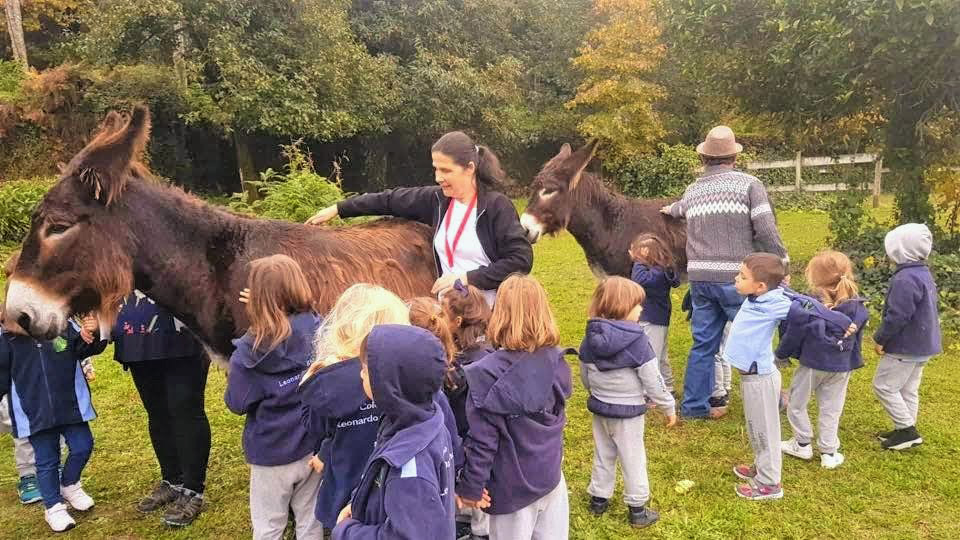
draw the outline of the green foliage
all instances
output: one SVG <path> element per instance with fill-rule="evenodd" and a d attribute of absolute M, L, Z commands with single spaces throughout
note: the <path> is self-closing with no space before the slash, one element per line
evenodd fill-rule
<path fill-rule="evenodd" d="M 838 196 L 832 193 L 796 192 L 771 192 L 768 194 L 776 211 L 802 211 L 821 214 L 826 214 L 835 202 Z"/>
<path fill-rule="evenodd" d="M 624 166 L 615 174 L 615 180 L 620 190 L 626 195 L 634 197 L 660 197 L 681 195 L 686 187 L 695 180 L 696 171 L 701 164 L 699 156 L 693 148 L 683 145 L 673 145 L 659 144 L 657 154 L 647 155 Z"/>
<path fill-rule="evenodd" d="M 0 102 L 11 102 L 16 99 L 22 81 L 25 75 L 22 67 L 19 63 L 11 61 L 0 60 Z"/>
<path fill-rule="evenodd" d="M 29 230 L 33 211 L 42 198 L 55 182 L 53 178 L 35 178 L 30 180 L 18 180 L 0 183 L 0 243 L 17 243 L 21 242 Z"/>

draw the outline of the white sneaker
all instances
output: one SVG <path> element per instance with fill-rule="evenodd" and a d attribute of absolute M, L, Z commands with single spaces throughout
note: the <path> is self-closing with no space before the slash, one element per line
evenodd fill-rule
<path fill-rule="evenodd" d="M 45 510 L 45 520 L 54 532 L 63 532 L 73 528 L 76 524 L 72 517 L 68 513 L 67 508 L 64 503 L 59 503 Z"/>
<path fill-rule="evenodd" d="M 810 460 L 813 456 L 813 449 L 811 444 L 801 447 L 794 437 L 786 441 L 782 441 L 781 445 L 781 449 L 783 453 L 805 460 Z"/>
<path fill-rule="evenodd" d="M 834 469 L 840 466 L 845 460 L 844 455 L 838 452 L 832 454 L 821 454 L 821 467 L 828 469 Z"/>
<path fill-rule="evenodd" d="M 80 482 L 69 486 L 63 486 L 61 489 L 61 494 L 64 500 L 74 509 L 80 511 L 87 511 L 95 505 L 94 500 L 83 490 Z"/>

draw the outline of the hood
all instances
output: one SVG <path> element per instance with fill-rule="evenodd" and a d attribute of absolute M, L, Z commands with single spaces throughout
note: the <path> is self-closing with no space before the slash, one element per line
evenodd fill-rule
<path fill-rule="evenodd" d="M 926 225 L 922 224 L 910 223 L 895 228 L 886 235 L 884 242 L 886 253 L 896 264 L 903 264 L 921 261 L 927 259 L 932 249 L 932 233 Z"/>
<path fill-rule="evenodd" d="M 637 367 L 653 358 L 654 354 L 643 328 L 637 323 L 594 318 L 588 321 L 582 350 L 584 362 L 593 363 L 602 371 L 622 368 Z"/>
<path fill-rule="evenodd" d="M 438 409 L 433 401 L 435 394 L 440 390 L 447 369 L 446 354 L 439 340 L 428 331 L 417 327 L 404 325 L 381 325 L 374 328 L 368 336 L 366 351 L 370 381 L 374 401 L 383 414 L 379 438 L 388 437 L 401 430 L 426 421 L 435 415 Z"/>
<path fill-rule="evenodd" d="M 477 406 L 496 414 L 509 415 L 534 414 L 545 411 L 557 402 L 553 391 L 558 390 L 566 397 L 571 394 L 572 386 L 569 367 L 563 357 L 563 350 L 552 347 L 544 347 L 531 353 L 518 351 L 499 351 L 492 354 L 505 355 L 507 368 L 500 374 L 486 368 L 488 363 L 484 361 L 465 368 L 471 397 Z M 560 380 L 559 388 L 555 388 L 558 369 L 564 370 Z"/>
<path fill-rule="evenodd" d="M 826 324 L 831 324 L 834 328 L 833 333 L 839 331 L 842 336 L 853 320 L 843 311 L 829 309 L 817 299 L 810 296 L 788 293 L 784 295 L 792 300 L 788 317 L 792 319 L 799 317 L 813 317 L 822 320 Z"/>
<path fill-rule="evenodd" d="M 369 402 L 363 390 L 360 375 L 361 367 L 359 358 L 351 358 L 328 365 L 322 368 L 311 377 L 303 381 L 298 387 L 298 392 L 302 403 L 308 406 L 319 416 L 330 418 L 342 418 L 357 412 L 359 408 Z"/>
<path fill-rule="evenodd" d="M 254 369 L 266 373 L 280 373 L 297 369 L 303 369 L 308 366 L 314 353 L 313 346 L 316 331 L 321 321 L 320 317 L 313 313 L 302 313 L 287 317 L 291 327 L 291 335 L 285 340 L 269 351 L 264 351 L 262 346 L 258 351 L 253 349 L 254 338 L 252 334 L 248 332 L 238 339 L 233 340 L 242 365 L 247 368 Z"/>

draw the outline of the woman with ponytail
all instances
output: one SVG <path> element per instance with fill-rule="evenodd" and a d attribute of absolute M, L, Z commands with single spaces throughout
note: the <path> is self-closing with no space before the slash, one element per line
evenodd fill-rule
<path fill-rule="evenodd" d="M 399 188 L 352 197 L 320 211 L 306 223 L 316 226 L 338 216 L 345 218 L 367 215 L 395 216 L 424 223 L 432 227 L 438 277 L 432 292 L 438 295 L 451 288 L 458 279 L 464 284 L 470 284 L 484 291 L 487 302 L 491 305 L 501 282 L 514 273 L 528 273 L 532 266 L 533 254 L 511 200 L 497 190 L 504 177 L 498 158 L 489 148 L 477 144 L 464 132 L 456 131 L 444 135 L 431 147 L 436 186 Z"/>

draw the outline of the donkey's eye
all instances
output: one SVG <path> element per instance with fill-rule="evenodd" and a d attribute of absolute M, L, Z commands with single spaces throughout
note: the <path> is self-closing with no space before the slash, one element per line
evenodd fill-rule
<path fill-rule="evenodd" d="M 58 235 L 62 234 L 69 230 L 73 225 L 59 224 L 53 224 L 47 227 L 46 234 L 47 236 Z"/>
<path fill-rule="evenodd" d="M 551 188 L 544 188 L 540 190 L 540 196 L 546 198 L 547 198 L 551 197 L 557 193 L 557 189 Z"/>

